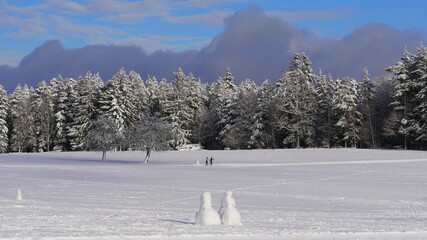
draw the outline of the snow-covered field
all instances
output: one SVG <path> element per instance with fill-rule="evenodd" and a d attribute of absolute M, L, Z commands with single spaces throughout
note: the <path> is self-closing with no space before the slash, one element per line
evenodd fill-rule
<path fill-rule="evenodd" d="M 0 239 L 174 239 L 178 240 L 195 239 L 250 239 L 427 239 L 427 152 L 342 149 L 312 149 L 304 150 L 199 151 L 153 153 L 150 164 L 141 164 L 144 152 L 124 152 L 108 153 L 106 162 L 100 162 L 101 154 L 92 152 L 21 154 L 0 154 Z M 194 224 L 195 214 L 199 209 L 201 192 L 211 191 L 213 207 L 218 210 L 223 194 L 227 190 L 233 191 L 242 220 L 242 226 L 202 226 Z M 205 158 L 211 156 L 215 158 L 213 166 L 195 165 L 196 159 L 203 163 Z M 15 200 L 17 189 L 22 189 L 23 202 Z"/>

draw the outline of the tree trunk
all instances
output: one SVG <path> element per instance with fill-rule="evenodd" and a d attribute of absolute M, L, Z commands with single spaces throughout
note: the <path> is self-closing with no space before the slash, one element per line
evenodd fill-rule
<path fill-rule="evenodd" d="M 104 151 L 106 150 L 102 151 L 102 161 L 104 161 L 106 157 L 106 151 Z"/>
<path fill-rule="evenodd" d="M 151 153 L 151 148 L 147 148 L 146 151 L 146 156 L 144 160 L 144 163 L 148 163 Z"/>

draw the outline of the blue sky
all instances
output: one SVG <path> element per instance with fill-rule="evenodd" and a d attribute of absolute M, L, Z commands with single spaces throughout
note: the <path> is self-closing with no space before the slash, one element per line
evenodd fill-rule
<path fill-rule="evenodd" d="M 80 48 L 91 44 L 140 46 L 149 53 L 161 49 L 169 49 L 173 51 L 180 51 L 188 49 L 200 49 L 208 45 L 213 38 L 224 30 L 223 21 L 235 12 L 251 6 L 260 6 L 268 16 L 275 16 L 302 29 L 308 29 L 320 38 L 338 38 L 350 34 L 354 29 L 373 22 L 382 22 L 399 31 L 413 31 L 427 36 L 427 1 L 421 0 L 303 0 L 266 0 L 262 1 L 252 0 L 143 0 L 139 1 L 107 0 L 0 0 L 0 65 L 16 66 L 23 57 L 48 40 L 59 40 L 67 48 Z"/>

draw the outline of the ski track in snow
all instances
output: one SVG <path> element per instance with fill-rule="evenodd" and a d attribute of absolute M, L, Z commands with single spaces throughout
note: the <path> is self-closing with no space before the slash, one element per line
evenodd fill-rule
<path fill-rule="evenodd" d="M 224 239 L 228 240 L 245 239 L 305 239 L 309 240 L 344 239 L 427 239 L 427 152 L 342 149 L 334 150 L 311 149 L 305 150 L 204 151 L 155 153 L 149 165 L 139 164 L 143 152 L 109 153 L 106 162 L 99 161 L 100 153 L 0 154 L 0 239 L 73 239 L 77 240 L 92 239 L 114 240 L 119 239 Z M 232 190 L 242 217 L 243 226 L 194 226 L 194 217 L 199 207 L 199 195 L 206 190 L 212 193 L 212 202 L 215 209 L 219 208 L 222 195 L 225 190 Z M 202 160 L 208 156 L 215 156 L 214 166 L 194 165 L 195 160 Z M 18 188 L 22 190 L 24 201 L 15 201 L 15 195 Z"/>

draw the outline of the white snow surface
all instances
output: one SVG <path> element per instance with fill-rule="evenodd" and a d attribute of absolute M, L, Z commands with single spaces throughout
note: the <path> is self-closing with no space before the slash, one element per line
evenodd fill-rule
<path fill-rule="evenodd" d="M 173 151 L 153 154 L 149 164 L 142 164 L 145 152 L 118 152 L 108 153 L 106 162 L 101 162 L 101 152 L 42 153 L 20 154 L 0 154 L 0 239 L 36 239 L 47 240 L 60 239 L 101 239 L 105 240 L 128 239 L 205 239 L 247 240 L 260 239 L 338 240 L 373 239 L 427 239 L 427 153 L 419 151 L 336 149 L 309 149 L 305 150 L 189 151 Z M 200 206 L 199 194 L 207 191 L 211 193 L 213 208 L 219 209 L 224 191 L 232 191 L 243 222 L 241 226 L 216 225 L 212 226 L 195 225 L 194 217 Z M 196 160 L 202 161 L 211 156 L 215 159 L 213 166 L 195 165 Z M 22 202 L 15 199 L 17 189 L 21 189 L 25 197 Z"/>

